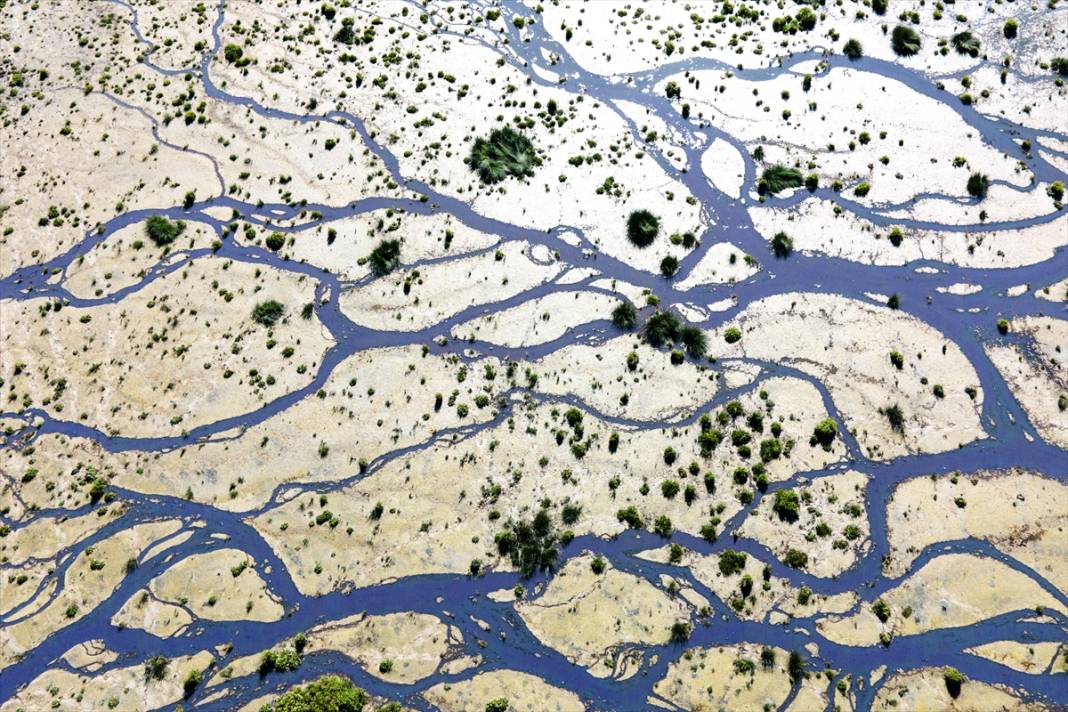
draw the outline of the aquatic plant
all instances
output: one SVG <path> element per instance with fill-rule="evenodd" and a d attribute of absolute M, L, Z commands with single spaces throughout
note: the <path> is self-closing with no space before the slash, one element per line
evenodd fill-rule
<path fill-rule="evenodd" d="M 467 161 L 471 168 L 478 173 L 481 181 L 487 184 L 497 183 L 510 176 L 520 178 L 533 176 L 534 168 L 542 164 L 533 144 L 525 135 L 509 127 L 492 130 L 488 138 L 477 138 L 474 142 Z"/>
<path fill-rule="evenodd" d="M 627 222 L 627 236 L 630 242 L 641 249 L 652 244 L 660 230 L 660 219 L 648 210 L 640 209 L 630 213 Z"/>

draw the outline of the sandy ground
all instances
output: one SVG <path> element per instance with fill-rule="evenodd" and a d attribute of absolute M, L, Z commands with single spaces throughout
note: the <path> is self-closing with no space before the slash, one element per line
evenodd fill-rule
<path fill-rule="evenodd" d="M 796 293 L 773 296 L 753 303 L 710 339 L 710 345 L 721 355 L 737 355 L 785 363 L 816 377 L 827 386 L 836 406 L 870 458 L 885 459 L 916 452 L 942 452 L 984 437 L 979 420 L 982 392 L 972 401 L 963 389 L 979 384 L 973 367 L 953 343 L 943 341 L 936 330 L 914 318 L 892 309 L 830 295 Z M 901 433 L 893 430 L 888 418 L 878 411 L 897 404 L 903 409 L 904 421 Z M 723 333 L 732 326 L 742 329 L 743 337 L 732 345 L 723 343 Z M 902 369 L 896 369 L 887 355 L 893 350 L 907 355 Z M 930 384 L 943 384 L 945 397 L 936 398 Z"/>
<path fill-rule="evenodd" d="M 970 537 L 985 539 L 1031 568 L 1063 592 L 1068 591 L 1068 568 L 1061 553 L 1068 519 L 1063 504 L 1068 494 L 1068 487 L 1052 479 L 1027 472 L 984 472 L 968 477 L 956 475 L 910 479 L 896 488 L 886 512 L 891 550 L 887 563 L 887 572 L 896 576 L 906 572 L 914 559 L 927 545 Z"/>
<path fill-rule="evenodd" d="M 572 557 L 559 571 L 541 595 L 524 600 L 516 606 L 527 627 L 543 642 L 559 651 L 576 664 L 589 668 L 596 666 L 607 667 L 608 671 L 591 669 L 591 674 L 600 677 L 614 668 L 619 671 L 616 657 L 630 644 L 664 644 L 669 640 L 671 625 L 677 621 L 689 621 L 690 611 L 683 601 L 671 597 L 645 580 L 612 568 L 610 563 L 602 574 L 592 572 L 593 555 Z"/>

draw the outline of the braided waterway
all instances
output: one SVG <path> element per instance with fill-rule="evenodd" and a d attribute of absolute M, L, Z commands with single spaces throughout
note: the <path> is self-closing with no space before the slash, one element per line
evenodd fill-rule
<path fill-rule="evenodd" d="M 702 555 L 734 548 L 768 561 L 774 575 L 827 595 L 853 590 L 868 603 L 902 582 L 882 573 L 882 559 L 889 551 L 885 508 L 896 485 L 915 476 L 1019 467 L 1068 482 L 1068 454 L 1043 440 L 984 351 L 994 314 L 1010 318 L 1065 310 L 1030 293 L 1009 298 L 1006 291 L 1017 284 L 1046 285 L 1067 276 L 1065 247 L 1044 262 L 1013 269 L 969 268 L 933 261 L 881 267 L 817 254 L 793 254 L 789 260 L 767 260 L 757 274 L 737 284 L 706 285 L 681 293 L 670 282 L 602 253 L 573 225 L 538 231 L 480 215 L 466 203 L 402 174 L 395 156 L 365 128 L 357 110 L 304 115 L 283 111 L 219 88 L 209 72 L 227 7 L 221 1 L 210 47 L 198 68 L 162 71 L 145 54 L 145 67 L 165 73 L 192 73 L 209 96 L 270 118 L 304 122 L 334 122 L 354 128 L 400 186 L 426 199 L 368 198 L 343 206 L 246 203 L 226 195 L 224 178 L 220 195 L 192 204 L 123 213 L 55 259 L 19 270 L 0 281 L 0 299 L 62 299 L 77 307 L 116 303 L 192 260 L 212 254 L 305 275 L 318 283 L 316 315 L 337 342 L 326 353 L 312 382 L 254 411 L 191 429 L 183 436 L 140 438 L 114 435 L 34 409 L 2 414 L 27 424 L 4 447 L 27 447 L 38 435 L 56 433 L 92 440 L 108 451 L 162 452 L 195 443 L 235 438 L 321 389 L 338 364 L 360 351 L 402 345 L 428 345 L 431 353 L 531 361 L 577 343 L 597 344 L 612 335 L 608 321 L 593 321 L 537 346 L 509 348 L 483 342 L 442 339 L 475 316 L 516 306 L 558 291 L 605 291 L 591 282 L 611 277 L 651 291 L 664 307 L 735 299 L 735 305 L 697 324 L 712 330 L 759 299 L 789 292 L 829 293 L 869 302 L 869 294 L 901 294 L 901 309 L 936 329 L 971 361 L 984 394 L 982 420 L 987 437 L 950 452 L 870 461 L 847 431 L 842 433 L 849 461 L 773 484 L 752 503 L 800 480 L 852 469 L 870 476 L 866 491 L 871 545 L 856 566 L 831 580 L 786 567 L 760 542 L 724 536 L 715 544 L 678 532 L 673 540 Z M 55 632 L 0 675 L 0 700 L 49 668 L 67 666 L 61 655 L 83 641 L 100 640 L 120 657 L 89 675 L 156 655 L 175 657 L 230 643 L 234 658 L 263 650 L 316 625 L 358 613 L 427 612 L 461 629 L 466 652 L 484 659 L 477 669 L 453 674 L 438 672 L 412 685 L 388 684 L 339 653 L 312 653 L 295 672 L 236 678 L 196 691 L 185 707 L 232 709 L 281 685 L 307 681 L 326 671 L 344 673 L 369 691 L 421 710 L 430 708 L 420 694 L 431 686 L 495 669 L 525 671 L 578 694 L 598 709 L 634 709 L 684 651 L 680 645 L 647 646 L 642 673 L 624 680 L 595 678 L 531 635 L 511 603 L 493 601 L 486 594 L 520 583 L 531 588 L 553 576 L 539 572 L 529 582 L 516 573 L 411 576 L 389 583 L 308 597 L 300 592 L 281 560 L 249 521 L 301 490 L 319 493 L 337 490 L 445 437 L 466 439 L 499 425 L 508 417 L 508 408 L 489 421 L 442 431 L 424 442 L 376 455 L 363 472 L 341 473 L 331 482 L 281 484 L 266 504 L 250 511 L 231 512 L 193 501 L 112 488 L 127 513 L 59 554 L 49 601 L 63 591 L 63 574 L 81 551 L 134 524 L 168 518 L 184 522 L 172 548 L 143 560 L 94 611 Z M 336 296 L 373 278 L 347 283 L 322 268 L 282 258 L 267 250 L 239 243 L 223 230 L 231 222 L 213 217 L 219 207 L 240 214 L 242 220 L 285 233 L 300 232 L 374 210 L 397 208 L 415 214 L 447 213 L 471 228 L 511 241 L 545 246 L 563 265 L 596 267 L 598 277 L 567 284 L 550 281 L 505 300 L 465 309 L 430 327 L 411 331 L 383 331 L 355 324 L 341 312 Z M 680 264 L 679 279 L 687 277 L 722 232 L 748 254 L 767 254 L 767 244 L 749 218 L 747 199 L 756 183 L 756 167 L 742 143 L 711 124 L 684 119 L 663 95 L 651 91 L 656 82 L 689 69 L 731 70 L 743 80 L 770 80 L 814 59 L 824 62 L 822 72 L 845 65 L 902 83 L 960 116 L 987 144 L 1025 163 L 1036 179 L 1022 193 L 1066 176 L 1037 152 L 1024 153 L 1016 142 L 1025 139 L 1040 147 L 1048 137 L 1068 142 L 1068 135 L 1035 130 L 981 114 L 935 86 L 923 73 L 868 57 L 855 62 L 817 50 L 785 58 L 773 67 L 741 69 L 708 59 L 687 59 L 633 75 L 606 77 L 587 72 L 538 24 L 526 28 L 524 37 L 507 21 L 508 43 L 486 44 L 539 85 L 554 86 L 537 68 L 565 77 L 563 86 L 615 109 L 637 136 L 640 130 L 616 105 L 623 100 L 646 108 L 684 140 L 685 164 L 694 168 L 712 140 L 722 139 L 739 149 L 745 161 L 743 199 L 733 199 L 710 185 L 699 170 L 682 171 L 653 147 L 650 151 L 665 173 L 686 186 L 715 224 Z M 795 618 L 785 625 L 743 620 L 686 569 L 638 559 L 634 554 L 663 542 L 652 533 L 628 531 L 613 540 L 581 536 L 561 550 L 561 561 L 587 550 L 602 555 L 618 569 L 662 587 L 662 573 L 685 581 L 713 604 L 712 624 L 695 626 L 689 647 L 749 642 L 798 651 L 815 641 L 820 654 L 805 656 L 808 669 L 830 668 L 861 682 L 883 665 L 892 672 L 948 663 L 973 680 L 1008 685 L 1037 700 L 1068 704 L 1064 676 L 1026 674 L 965 652 L 969 647 L 1000 640 L 1064 641 L 1068 620 L 1051 610 L 1040 623 L 1028 607 L 961 628 L 941 629 L 895 639 L 891 647 L 844 647 L 820 636 L 813 618 Z M 198 620 L 183 634 L 164 639 L 109 623 L 124 602 L 181 559 L 220 548 L 219 536 L 254 558 L 269 589 L 284 601 L 288 614 L 277 622 Z M 217 232 L 221 248 L 176 251 L 136 284 L 96 298 L 76 297 L 55 276 L 119 230 L 153 215 L 203 223 Z M 978 225 L 946 225 L 887 216 L 916 202 L 872 208 L 821 187 L 815 194 L 874 224 L 954 232 L 1022 229 L 1058 218 L 1057 211 L 1026 219 Z M 1067 607 L 1068 598 L 1038 573 L 980 540 L 968 539 L 930 545 L 913 561 L 911 571 L 948 552 L 982 554 L 1024 573 Z M 686 420 L 638 420 L 599 413 L 576 396 L 549 397 L 516 386 L 504 395 L 576 405 L 604 421 L 644 430 L 678 426 L 735 397 L 740 389 L 723 389 Z M 815 385 L 829 414 L 842 422 L 827 388 L 807 373 L 773 362 L 739 359 L 760 368 L 759 380 L 782 375 Z M 91 505 L 77 510 L 40 510 L 7 525 L 16 530 L 36 521 L 88 513 Z M 959 282 L 984 285 L 976 294 L 927 296 Z M 29 602 L 5 614 L 0 627 L 12 626 L 28 614 Z M 857 688 L 859 708 L 869 707 L 879 683 Z M 748 507 L 723 525 L 729 532 L 748 515 Z M 505 1 L 503 14 L 524 14 L 521 4 Z M 791 206 L 801 198 L 767 198 L 770 205 Z M 222 689 L 230 694 L 198 706 L 197 701 Z M 457 258 L 443 257 L 404 265 L 415 268 Z M 828 711 L 837 703 L 831 684 Z M 136 11 L 132 25 L 142 42 Z M 299 222 L 312 211 L 322 217 Z"/>

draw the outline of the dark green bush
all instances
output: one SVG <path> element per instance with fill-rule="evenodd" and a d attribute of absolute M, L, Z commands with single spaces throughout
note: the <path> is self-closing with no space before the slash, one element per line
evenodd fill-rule
<path fill-rule="evenodd" d="M 471 168 L 478 172 L 481 182 L 488 184 L 497 183 L 510 176 L 518 178 L 533 176 L 534 168 L 542 164 L 531 141 L 525 136 L 509 127 L 493 130 L 487 138 L 476 138 L 467 160 Z"/>
<path fill-rule="evenodd" d="M 776 491 L 773 506 L 773 510 L 778 516 L 783 521 L 791 523 L 797 521 L 799 517 L 800 505 L 800 501 L 799 497 L 795 491 L 788 489 Z"/>
<path fill-rule="evenodd" d="M 891 35 L 891 45 L 894 52 L 900 56 L 911 56 L 917 54 L 922 46 L 922 41 L 919 35 L 910 27 L 903 25 L 898 25 L 894 29 Z"/>
<path fill-rule="evenodd" d="M 284 312 L 284 305 L 275 300 L 268 300 L 258 304 L 253 308 L 252 315 L 253 320 L 258 323 L 265 326 L 272 326 L 280 319 Z"/>
<path fill-rule="evenodd" d="M 758 184 L 758 191 L 762 194 L 769 192 L 775 194 L 787 189 L 799 187 L 804 184 L 804 179 L 798 169 L 777 164 L 765 168 Z"/>
<path fill-rule="evenodd" d="M 771 248 L 776 257 L 785 258 L 791 254 L 793 249 L 793 243 L 791 238 L 784 232 L 778 232 L 773 237 L 771 241 Z"/>
<path fill-rule="evenodd" d="M 153 243 L 161 247 L 171 243 L 184 231 L 186 224 L 181 220 L 172 222 L 166 218 L 161 216 L 152 216 L 145 222 L 146 233 Z"/>
<path fill-rule="evenodd" d="M 371 269 L 375 275 L 382 276 L 394 270 L 399 265 L 400 251 L 400 241 L 393 239 L 381 241 L 372 251 L 367 259 Z"/>
<path fill-rule="evenodd" d="M 679 265 L 678 260 L 674 256 L 668 255 L 663 258 L 660 264 L 660 273 L 666 278 L 670 278 L 674 276 L 678 269 Z"/>
<path fill-rule="evenodd" d="M 726 576 L 730 576 L 741 572 L 744 568 L 748 557 L 745 553 L 730 549 L 726 549 L 719 557 L 718 562 L 718 567 L 721 573 Z"/>
<path fill-rule="evenodd" d="M 304 686 L 292 688 L 264 708 L 265 712 L 361 712 L 367 703 L 369 698 L 363 690 L 355 686 L 349 679 L 334 675 L 326 675 Z"/>
<path fill-rule="evenodd" d="M 652 244 L 659 232 L 660 226 L 660 219 L 649 211 L 643 209 L 634 211 L 628 216 L 627 225 L 627 236 L 630 242 L 640 248 L 645 248 Z"/>
<path fill-rule="evenodd" d="M 666 311 L 658 311 L 647 319 L 644 329 L 645 338 L 652 346 L 660 346 L 668 341 L 678 338 L 681 324 L 679 319 L 674 313 Z"/>
<path fill-rule="evenodd" d="M 968 31 L 963 31 L 953 35 L 951 41 L 957 53 L 970 55 L 972 57 L 978 57 L 980 50 L 980 41 Z"/>
<path fill-rule="evenodd" d="M 612 311 L 611 317 L 613 325 L 622 330 L 628 331 L 635 328 L 637 321 L 637 312 L 634 306 L 630 301 L 624 300 Z"/>
<path fill-rule="evenodd" d="M 679 333 L 679 337 L 685 348 L 688 355 L 692 358 L 700 358 L 704 356 L 707 350 L 707 340 L 704 332 L 699 328 L 692 326 L 684 326 Z"/>
<path fill-rule="evenodd" d="M 845 44 L 843 48 L 843 54 L 853 61 L 857 60 L 863 56 L 863 48 L 860 42 L 855 39 L 849 39 Z"/>

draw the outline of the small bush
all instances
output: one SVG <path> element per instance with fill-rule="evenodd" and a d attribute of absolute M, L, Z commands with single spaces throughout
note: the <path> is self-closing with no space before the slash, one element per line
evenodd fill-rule
<path fill-rule="evenodd" d="M 724 339 L 728 344 L 732 344 L 738 341 L 742 338 L 742 332 L 736 327 L 729 327 L 724 334 Z"/>
<path fill-rule="evenodd" d="M 951 667 L 946 667 L 943 672 L 943 676 L 947 691 L 952 698 L 957 698 L 961 691 L 961 686 L 965 679 L 963 674 L 955 668 Z"/>
<path fill-rule="evenodd" d="M 813 432 L 813 437 L 816 443 L 822 446 L 825 450 L 829 451 L 837 434 L 837 423 L 831 418 L 825 418 L 816 425 Z"/>
<path fill-rule="evenodd" d="M 1008 18 L 1003 27 L 1003 36 L 1008 39 L 1013 39 L 1017 37 L 1019 24 L 1017 20 L 1013 18 Z"/>
<path fill-rule="evenodd" d="M 806 567 L 808 562 L 808 555 L 798 549 L 790 548 L 787 552 L 784 561 L 785 564 L 793 568 L 802 569 Z"/>
<path fill-rule="evenodd" d="M 980 51 L 980 41 L 968 31 L 963 31 L 953 35 L 951 41 L 958 54 L 966 54 L 974 58 L 978 56 Z"/>
<path fill-rule="evenodd" d="M 271 250 L 277 252 L 285 245 L 285 236 L 279 232 L 274 232 L 266 238 L 265 245 Z"/>
<path fill-rule="evenodd" d="M 863 49 L 861 43 L 855 39 L 849 39 L 845 44 L 843 48 L 843 54 L 853 61 L 860 59 L 863 55 Z"/>
<path fill-rule="evenodd" d="M 355 686 L 349 679 L 334 675 L 326 675 L 304 686 L 292 688 L 264 708 L 265 712 L 361 712 L 367 704 L 369 698 L 363 690 Z"/>
<path fill-rule="evenodd" d="M 679 266 L 678 260 L 674 256 L 668 255 L 663 258 L 660 264 L 660 272 L 664 277 L 669 279 L 675 275 Z"/>
<path fill-rule="evenodd" d="M 707 350 L 707 340 L 703 331 L 697 327 L 691 326 L 681 328 L 679 337 L 683 344 L 688 355 L 692 358 L 700 358 L 704 356 Z"/>

